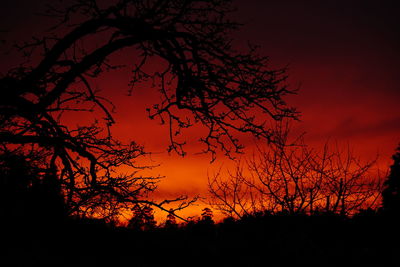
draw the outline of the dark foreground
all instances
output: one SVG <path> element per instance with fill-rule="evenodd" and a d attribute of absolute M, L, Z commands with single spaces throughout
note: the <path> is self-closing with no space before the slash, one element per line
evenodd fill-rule
<path fill-rule="evenodd" d="M 71 219 L 56 223 L 7 223 L 2 228 L 2 253 L 0 266 L 210 266 L 400 266 L 399 224 L 396 219 L 385 218 L 372 213 L 365 213 L 351 219 L 333 215 L 296 216 L 282 215 L 261 215 L 249 217 L 236 221 L 228 219 L 219 224 L 214 224 L 210 221 L 202 221 L 179 227 L 160 228 L 144 231 L 108 226 L 100 221 L 90 220 L 75 220 Z"/>

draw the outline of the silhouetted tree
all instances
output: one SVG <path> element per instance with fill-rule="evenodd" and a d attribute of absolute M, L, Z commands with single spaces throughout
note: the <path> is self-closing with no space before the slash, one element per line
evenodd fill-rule
<path fill-rule="evenodd" d="M 108 6 L 104 1 L 88 0 L 78 0 L 66 7 L 48 6 L 48 15 L 59 19 L 50 37 L 37 38 L 31 43 L 26 43 L 18 47 L 26 54 L 33 53 L 32 58 L 39 58 L 39 63 L 33 61 L 12 69 L 0 78 L 0 142 L 6 146 L 34 147 L 49 152 L 47 160 L 55 163 L 70 214 L 112 216 L 122 210 L 128 209 L 137 204 L 148 204 L 147 194 L 155 189 L 158 177 L 146 177 L 136 174 L 141 168 L 136 161 L 146 155 L 143 147 L 134 142 L 125 145 L 111 135 L 111 126 L 115 123 L 112 113 L 114 106 L 94 87 L 94 80 L 105 72 L 119 68 L 113 64 L 115 52 L 123 50 L 130 55 L 132 72 L 130 86 L 132 90 L 142 86 L 160 91 L 161 102 L 148 109 L 150 119 L 158 119 L 169 126 L 170 150 L 185 156 L 184 146 L 185 140 L 179 138 L 181 131 L 194 125 L 203 126 L 207 131 L 200 141 L 205 145 L 203 152 L 210 152 L 214 160 L 218 148 L 229 156 L 243 149 L 236 133 L 247 133 L 274 142 L 274 131 L 270 128 L 271 122 L 286 117 L 296 117 L 298 113 L 284 102 L 285 95 L 294 93 L 284 85 L 285 71 L 268 69 L 267 58 L 258 55 L 255 47 L 251 47 L 244 53 L 236 51 L 228 34 L 237 28 L 239 24 L 227 19 L 232 8 L 229 0 L 206 0 L 150 0 L 146 1 L 128 0 L 119 0 Z M 70 122 L 72 112 L 76 117 L 85 112 L 92 112 L 94 119 L 75 127 Z M 148 66 L 156 61 L 160 64 L 152 71 L 148 71 Z M 151 204 L 162 209 L 166 202 L 156 203 Z M 260 111 L 264 116 L 254 116 Z M 186 198 L 180 197 L 175 200 L 182 200 Z"/>
<path fill-rule="evenodd" d="M 207 207 L 202 210 L 201 219 L 204 222 L 210 223 L 214 223 L 213 218 L 213 213 L 211 209 Z"/>
<path fill-rule="evenodd" d="M 128 227 L 133 229 L 148 230 L 154 229 L 156 226 L 156 222 L 154 218 L 154 212 L 151 206 L 147 205 L 143 206 L 137 205 L 132 209 L 134 213 L 128 224 Z"/>
<path fill-rule="evenodd" d="M 362 208 L 376 207 L 381 187 L 381 178 L 371 176 L 370 171 L 375 161 L 363 163 L 354 156 L 349 148 L 342 150 L 337 146 L 332 150 L 326 143 L 321 153 L 309 148 L 300 140 L 294 143 L 288 142 L 288 130 L 285 125 L 281 130 L 281 143 L 264 149 L 260 147 L 253 157 L 237 165 L 233 171 L 229 171 L 226 177 L 222 177 L 221 171 L 209 179 L 209 188 L 211 195 L 211 204 L 229 216 L 241 217 L 258 211 L 285 212 L 291 214 L 322 212 L 328 212 L 346 215 L 353 214 Z"/>
<path fill-rule="evenodd" d="M 400 217 L 400 146 L 396 149 L 396 153 L 392 156 L 393 162 L 390 168 L 390 172 L 387 178 L 384 183 L 384 189 L 382 193 L 382 208 L 385 214 L 396 217 Z"/>

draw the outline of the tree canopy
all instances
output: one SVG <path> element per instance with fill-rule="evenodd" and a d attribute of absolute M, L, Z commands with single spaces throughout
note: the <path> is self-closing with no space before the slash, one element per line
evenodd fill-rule
<path fill-rule="evenodd" d="M 32 61 L 11 69 L 0 77 L 0 142 L 8 149 L 32 146 L 47 153 L 46 159 L 57 171 L 66 203 L 71 213 L 89 214 L 106 212 L 112 214 L 119 209 L 140 203 L 149 204 L 147 193 L 155 190 L 158 177 L 145 177 L 137 173 L 144 166 L 138 166 L 137 159 L 146 154 L 144 148 L 135 142 L 125 144 L 112 136 L 113 114 L 113 105 L 93 88 L 92 82 L 104 73 L 119 67 L 113 64 L 113 54 L 127 48 L 132 48 L 131 77 L 130 88 L 135 88 L 151 80 L 151 89 L 159 90 L 160 103 L 149 103 L 148 113 L 151 119 L 158 119 L 169 128 L 169 150 L 185 156 L 184 139 L 178 139 L 182 130 L 198 124 L 208 130 L 199 141 L 206 145 L 203 152 L 212 154 L 213 160 L 219 150 L 229 156 L 243 148 L 238 138 L 237 133 L 245 133 L 274 142 L 274 132 L 271 127 L 271 122 L 285 118 L 296 118 L 297 112 L 285 103 L 285 95 L 293 93 L 285 84 L 285 70 L 274 70 L 269 67 L 267 57 L 258 55 L 256 47 L 251 46 L 245 51 L 235 50 L 230 34 L 240 26 L 229 19 L 233 8 L 229 0 L 144 0 L 118 0 L 108 6 L 97 0 L 77 0 L 68 6 L 49 6 L 45 14 L 57 19 L 50 34 L 17 47 L 26 54 L 31 54 Z M 66 114 L 92 112 L 93 118 L 84 125 L 71 126 Z M 146 65 L 156 59 L 163 70 L 149 73 Z M 123 166 L 130 171 L 125 175 L 117 170 Z M 170 200 L 152 204 L 161 208 Z"/>

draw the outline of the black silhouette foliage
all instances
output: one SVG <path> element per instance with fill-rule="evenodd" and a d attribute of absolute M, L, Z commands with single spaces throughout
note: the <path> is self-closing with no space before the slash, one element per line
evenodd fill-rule
<path fill-rule="evenodd" d="M 390 168 L 390 172 L 384 184 L 384 189 L 382 193 L 382 208 L 385 213 L 392 216 L 400 217 L 400 146 L 396 149 L 396 153 L 392 156 L 393 162 Z"/>
<path fill-rule="evenodd" d="M 213 219 L 213 213 L 211 209 L 207 207 L 202 210 L 202 212 L 201 217 L 202 221 L 213 223 L 214 222 Z"/>
<path fill-rule="evenodd" d="M 139 205 L 136 205 L 133 209 L 133 215 L 131 219 L 129 220 L 128 227 L 129 228 L 140 230 L 147 230 L 154 229 L 156 226 L 156 222 L 154 218 L 154 212 L 151 206 L 147 205 L 143 207 Z"/>
<path fill-rule="evenodd" d="M 309 213 L 290 213 L 287 208 L 276 212 L 257 210 L 247 212 L 238 219 L 231 217 L 220 223 L 214 223 L 211 208 L 204 209 L 200 221 L 192 221 L 181 227 L 157 227 L 152 213 L 155 206 L 169 213 L 166 225 L 175 225 L 176 209 L 166 209 L 163 204 L 171 204 L 171 200 L 153 202 L 148 199 L 149 193 L 156 189 L 159 177 L 144 177 L 137 172 L 145 168 L 136 162 L 146 154 L 143 147 L 134 142 L 125 144 L 114 138 L 111 130 L 114 123 L 112 104 L 93 87 L 94 80 L 106 71 L 118 69 L 113 63 L 113 53 L 129 48 L 133 50 L 131 90 L 142 87 L 160 91 L 161 101 L 149 106 L 149 118 L 160 120 L 169 127 L 170 150 L 184 155 L 185 140 L 180 138 L 181 130 L 200 124 L 206 131 L 200 140 L 204 145 L 204 151 L 215 156 L 218 149 L 232 157 L 234 152 L 240 152 L 242 147 L 236 134 L 247 133 L 277 143 L 276 133 L 270 126 L 275 120 L 298 115 L 283 99 L 292 92 L 284 84 L 285 70 L 270 70 L 265 57 L 259 56 L 253 46 L 246 52 L 236 52 L 228 34 L 239 26 L 227 18 L 232 8 L 229 0 L 117 0 L 110 6 L 103 6 L 110 1 L 77 0 L 66 8 L 49 7 L 47 14 L 60 19 L 50 37 L 37 39 L 20 47 L 22 51 L 36 53 L 40 60 L 14 68 L 0 78 L 0 202 L 1 222 L 9 222 L 8 226 L 0 228 L 3 244 L 0 265 L 9 266 L 260 266 L 394 266 L 398 265 L 399 244 L 388 240 L 399 240 L 398 224 L 380 217 L 369 208 L 351 218 L 334 212 L 314 212 L 314 201 L 309 202 Z M 400 150 L 394 157 L 394 163 L 383 194 L 385 210 L 398 211 Z M 128 228 L 117 227 L 108 222 L 122 210 L 134 212 Z M 79 115 L 90 111 L 94 119 L 77 127 L 68 122 L 68 115 L 75 113 Z M 146 66 L 157 59 L 162 70 L 149 72 Z M 77 216 L 66 218 L 62 224 L 52 224 L 56 218 L 67 213 Z M 105 219 L 87 219 L 87 215 L 97 215 Z M 180 205 L 177 209 L 190 205 L 190 201 Z M 121 175 L 121 167 L 130 172 Z M 266 116 L 254 116 L 260 112 Z"/>
<path fill-rule="evenodd" d="M 19 151 L 8 151 L 0 154 L 0 215 L 3 223 L 7 221 L 11 224 L 23 221 L 28 224 L 49 223 L 55 223 L 63 219 L 66 215 L 66 210 L 59 181 L 54 169 L 47 167 L 42 161 L 42 157 L 36 153 L 23 153 Z"/>
<path fill-rule="evenodd" d="M 110 227 L 98 220 L 81 220 L 72 222 L 64 228 L 65 234 L 48 242 L 37 243 L 39 254 L 32 258 L 20 257 L 26 266 L 50 265 L 55 262 L 60 265 L 96 266 L 101 265 L 128 266 L 133 264 L 146 267 L 165 266 L 286 266 L 296 265 L 307 266 L 317 266 L 326 264 L 330 266 L 397 266 L 399 244 L 387 241 L 387 237 L 399 238 L 398 231 L 393 231 L 398 225 L 389 226 L 386 221 L 369 212 L 358 215 L 352 218 L 330 213 L 314 215 L 290 215 L 286 213 L 271 214 L 261 212 L 246 216 L 238 220 L 226 220 L 222 223 L 210 224 L 200 220 L 175 228 L 153 228 L 142 232 L 135 229 Z M 77 252 L 71 251 L 72 246 Z M 5 254 L 6 259 L 11 254 Z"/>

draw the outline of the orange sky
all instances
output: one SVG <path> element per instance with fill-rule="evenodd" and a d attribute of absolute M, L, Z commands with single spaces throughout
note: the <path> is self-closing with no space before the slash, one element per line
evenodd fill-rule
<path fill-rule="evenodd" d="M 399 110 L 400 90 L 400 76 L 398 75 L 400 26 L 396 1 L 348 1 L 344 0 L 334 1 L 275 1 L 237 0 L 233 2 L 239 7 L 234 17 L 247 24 L 235 35 L 239 46 L 248 41 L 261 45 L 261 52 L 269 56 L 273 67 L 289 66 L 290 84 L 293 88 L 300 87 L 299 95 L 290 97 L 287 102 L 297 107 L 302 114 L 300 123 L 296 124 L 297 131 L 305 131 L 308 144 L 318 146 L 328 139 L 351 144 L 358 155 L 365 159 L 373 159 L 378 152 L 380 156 L 380 164 L 384 168 L 390 164 L 390 157 L 400 140 L 400 114 Z M 117 107 L 116 113 L 117 123 L 114 127 L 115 134 L 121 138 L 135 140 L 154 153 L 152 160 L 162 165 L 154 171 L 166 177 L 159 187 L 158 196 L 175 196 L 181 193 L 207 197 L 207 172 L 212 173 L 222 165 L 229 166 L 232 162 L 222 156 L 210 166 L 210 157 L 206 155 L 193 155 L 199 148 L 192 131 L 186 135 L 189 144 L 186 149 L 191 152 L 186 158 L 167 154 L 167 128 L 147 118 L 145 108 L 158 101 L 158 94 L 145 88 L 136 88 L 131 97 L 126 96 L 129 79 L 129 69 L 107 74 L 95 83 L 103 90 L 102 95 L 109 97 Z M 10 41 L 40 28 L 46 23 L 31 16 L 40 8 L 36 1 L 19 0 L 6 1 L 0 13 L 0 27 L 9 31 L 2 34 L 1 38 Z M 199 201 L 199 205 L 187 210 L 184 215 L 199 214 L 205 205 Z M 4 71 L 12 62 L 13 57 L 5 56 L 5 60 L 1 63 L 0 70 Z M 125 52 L 115 56 L 120 60 L 131 60 Z"/>

